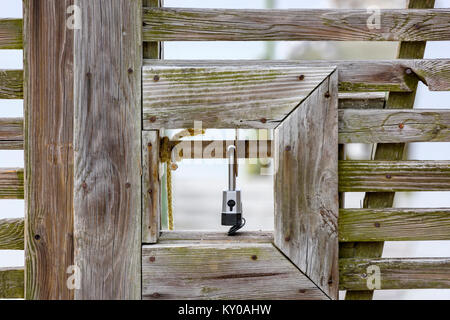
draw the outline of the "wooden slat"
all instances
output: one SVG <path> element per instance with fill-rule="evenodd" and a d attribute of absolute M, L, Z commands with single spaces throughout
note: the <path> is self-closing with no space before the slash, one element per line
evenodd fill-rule
<path fill-rule="evenodd" d="M 450 59 L 398 59 L 396 60 L 345 61 L 340 60 L 310 61 L 266 60 L 166 60 L 159 61 L 151 60 L 145 60 L 144 73 L 148 73 L 152 69 L 165 67 L 174 69 L 186 68 L 183 80 L 187 82 L 199 68 L 217 67 L 238 68 L 244 68 L 257 67 L 262 69 L 267 68 L 285 68 L 306 67 L 311 68 L 337 66 L 339 74 L 339 90 L 345 92 L 413 92 L 418 79 L 425 83 L 430 91 L 450 91 Z M 148 77 L 144 76 L 144 80 L 153 81 L 154 75 L 149 73 Z"/>
<path fill-rule="evenodd" d="M 23 70 L 0 70 L 0 99 L 23 99 Z"/>
<path fill-rule="evenodd" d="M 160 237 L 160 241 L 166 243 L 177 243 L 181 242 L 200 243 L 236 243 L 234 242 L 241 243 L 245 242 L 248 243 L 273 243 L 273 232 L 269 231 L 241 231 L 234 236 L 230 237 L 225 232 L 209 231 L 162 231 Z"/>
<path fill-rule="evenodd" d="M 236 155 L 240 159 L 258 158 L 260 159 L 272 157 L 273 152 L 272 147 L 272 140 L 237 140 L 239 141 L 207 140 L 188 141 L 170 141 L 169 146 L 171 152 L 173 152 L 173 159 L 178 161 L 185 159 L 196 159 L 200 158 L 205 159 L 223 159 L 227 158 L 227 153 L 226 151 L 229 145 L 234 144 L 237 146 L 237 151 Z"/>
<path fill-rule="evenodd" d="M 73 4 L 73 0 L 50 0 L 44 1 L 24 0 L 24 63 L 25 95 L 24 102 L 25 140 L 26 210 L 25 245 L 26 299 L 32 300 L 53 299 L 73 299 L 73 291 L 67 287 L 68 267 L 74 265 L 73 212 L 73 98 L 74 91 L 73 78 L 73 38 L 74 30 L 70 30 L 66 24 L 68 17 L 67 8 Z"/>
<path fill-rule="evenodd" d="M 362 92 L 363 93 L 339 93 L 339 109 L 384 109 L 386 101 L 386 93 L 382 92 L 370 92 L 366 93 Z"/>
<path fill-rule="evenodd" d="M 339 240 L 342 242 L 348 242 L 361 241 L 365 242 L 374 241 L 412 241 L 435 240 L 450 240 L 450 208 L 419 209 L 381 208 L 379 209 L 341 209 L 339 216 Z"/>
<path fill-rule="evenodd" d="M 17 219 L 0 219 L 0 250 L 24 250 L 24 218 L 19 218 Z"/>
<path fill-rule="evenodd" d="M 310 68 L 302 67 L 272 67 L 264 65 L 217 67 L 212 64 L 208 67 L 195 68 L 187 64 L 182 67 L 171 67 L 161 66 L 157 65 L 145 67 L 143 73 L 143 87 L 144 129 L 175 128 L 194 127 L 194 121 L 202 121 L 202 128 L 224 128 L 239 127 L 274 128 L 332 71 L 335 67 Z"/>
<path fill-rule="evenodd" d="M 158 240 L 161 227 L 161 205 L 160 182 L 160 150 L 159 148 L 160 144 L 159 131 L 144 131 L 142 134 L 142 164 L 143 168 L 142 179 L 142 243 L 156 243 Z"/>
<path fill-rule="evenodd" d="M 381 274 L 381 289 L 450 289 L 450 258 L 384 258 L 361 259 L 356 258 L 354 259 L 340 259 L 340 290 L 369 290 L 367 283 L 370 276 L 374 276 L 370 269 L 366 269 L 370 266 L 375 266 L 380 268 Z"/>
<path fill-rule="evenodd" d="M 450 161 L 339 161 L 339 190 L 345 192 L 389 192 L 412 191 L 450 191 Z"/>
<path fill-rule="evenodd" d="M 324 294 L 271 244 L 263 243 L 213 243 L 207 244 L 160 244 L 144 246 L 142 254 L 143 282 L 143 299 L 157 300 L 162 299 L 227 299 L 251 299 L 327 299 Z"/>
<path fill-rule="evenodd" d="M 144 23 L 144 41 L 152 40 L 165 41 L 263 41 L 267 40 L 308 41 L 343 41 L 347 40 L 356 41 L 366 40 L 373 41 L 415 41 L 450 40 L 450 9 L 411 10 L 399 9 L 380 10 L 380 23 L 379 28 L 369 28 L 370 17 L 374 13 L 367 10 L 309 9 L 262 10 L 164 8 L 159 9 L 151 8 L 145 8 L 143 17 Z"/>
<path fill-rule="evenodd" d="M 391 109 L 379 110 L 361 110 L 350 109 L 339 111 L 339 143 L 391 143 L 414 142 L 450 142 L 450 110 L 395 110 Z"/>
<path fill-rule="evenodd" d="M 75 291 L 75 299 L 117 299 L 132 300 L 141 298 L 141 170 L 141 107 L 142 29 L 141 13 L 142 9 L 142 1 L 102 0 L 76 0 L 75 4 L 81 8 L 82 21 L 80 30 L 74 33 L 74 81 L 75 85 L 74 104 L 74 213 L 75 263 L 81 270 L 80 289 Z"/>
<path fill-rule="evenodd" d="M 22 49 L 22 23 L 23 23 L 22 19 L 0 19 L 0 49 Z"/>
<path fill-rule="evenodd" d="M 0 299 L 15 299 L 24 298 L 24 268 L 0 268 Z"/>
<path fill-rule="evenodd" d="M 24 173 L 23 169 L 15 168 L 0 168 L 0 199 L 24 199 Z"/>
<path fill-rule="evenodd" d="M 0 118 L 0 150 L 14 150 L 23 149 L 23 118 Z"/>
<path fill-rule="evenodd" d="M 274 166 L 276 171 L 274 185 L 275 220 L 274 243 L 286 256 L 320 288 L 333 299 L 338 299 L 338 172 L 338 111 L 337 72 L 332 72 L 326 81 L 319 85 L 297 109 L 291 113 L 288 117 L 275 131 L 275 149 Z"/>

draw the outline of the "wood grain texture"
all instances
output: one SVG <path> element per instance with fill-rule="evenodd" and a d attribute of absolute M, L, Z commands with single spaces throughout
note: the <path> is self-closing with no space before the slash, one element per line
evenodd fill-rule
<path fill-rule="evenodd" d="M 159 175 L 160 169 L 160 152 L 159 148 L 160 144 L 160 140 L 158 131 L 144 131 L 142 134 L 142 168 L 143 166 L 142 181 L 142 243 L 156 243 L 158 240 L 161 227 L 161 208 L 160 179 Z"/>
<path fill-rule="evenodd" d="M 368 290 L 367 283 L 368 276 L 372 273 L 366 269 L 370 266 L 376 266 L 380 268 L 381 274 L 381 289 L 446 289 L 450 289 L 450 258 L 384 258 L 360 259 L 357 258 L 353 259 L 340 259 L 340 268 L 341 290 Z"/>
<path fill-rule="evenodd" d="M 302 104 L 285 119 L 275 131 L 275 180 L 274 184 L 275 222 L 275 245 L 303 272 L 320 288 L 329 296 L 336 300 L 338 296 L 338 180 L 337 174 L 338 154 L 337 94 L 337 73 L 333 72 L 323 83 L 318 86 Z"/>
<path fill-rule="evenodd" d="M 0 118 L 0 150 L 13 150 L 23 148 L 23 118 Z"/>
<path fill-rule="evenodd" d="M 166 243 L 177 243 L 181 242 L 198 243 L 244 243 L 242 242 L 251 243 L 273 243 L 273 232 L 269 231 L 241 231 L 234 236 L 231 237 L 224 233 L 216 231 L 162 231 L 160 237 L 160 241 Z"/>
<path fill-rule="evenodd" d="M 298 67 L 306 67 L 311 68 L 337 66 L 339 74 L 339 90 L 343 92 L 414 92 L 418 79 L 426 84 L 431 91 L 446 91 L 450 90 L 450 59 L 399 59 L 397 60 L 344 61 L 340 60 L 310 61 L 269 60 L 173 60 L 165 60 L 159 61 L 149 60 L 145 60 L 144 73 L 149 69 L 158 67 L 187 68 L 207 68 L 212 66 L 221 67 L 243 67 L 247 68 L 257 66 L 261 68 Z M 185 77 L 188 78 L 190 74 L 189 69 Z M 149 80 L 153 81 L 153 76 Z"/>
<path fill-rule="evenodd" d="M 360 93 L 339 93 L 339 109 L 384 109 L 386 101 L 386 92 L 370 92 L 366 93 L 362 92 Z"/>
<path fill-rule="evenodd" d="M 339 240 L 342 242 L 348 242 L 361 241 L 365 242 L 376 241 L 414 241 L 437 240 L 450 240 L 450 208 L 411 209 L 407 208 L 381 208 L 379 209 L 341 209 L 339 215 Z"/>
<path fill-rule="evenodd" d="M 141 76 L 142 56 L 141 21 L 142 1 L 100 0 L 75 0 L 75 4 L 81 8 L 82 20 L 81 30 L 75 32 L 74 66 L 75 99 L 74 138 L 74 216 L 75 262 L 81 271 L 81 288 L 75 292 L 75 299 L 140 299 L 141 295 L 141 110 Z"/>
<path fill-rule="evenodd" d="M 26 211 L 25 232 L 25 299 L 71 299 L 74 293 L 67 288 L 67 267 L 74 265 L 73 254 L 73 80 L 73 30 L 66 29 L 67 7 L 74 3 L 70 0 L 55 0 L 41 1 L 25 0 L 23 4 L 24 12 L 24 71 L 25 87 L 24 98 L 25 176 L 26 181 L 25 192 Z"/>
<path fill-rule="evenodd" d="M 23 70 L 0 70 L 0 99 L 23 99 Z"/>
<path fill-rule="evenodd" d="M 339 162 L 339 190 L 345 192 L 362 192 L 366 191 L 375 192 L 425 191 L 446 191 L 450 190 L 450 161 L 354 161 L 348 160 Z"/>
<path fill-rule="evenodd" d="M 22 19 L 0 19 L 0 49 L 22 49 L 23 45 L 22 44 L 23 23 Z"/>
<path fill-rule="evenodd" d="M 24 268 L 0 268 L 0 299 L 17 299 L 24 298 Z"/>
<path fill-rule="evenodd" d="M 246 127 L 263 128 L 274 128 L 335 68 L 331 67 L 316 68 L 294 67 L 271 67 L 263 64 L 251 66 L 229 67 L 217 67 L 212 64 L 207 67 L 196 68 L 187 64 L 183 67 L 148 66 L 143 69 L 143 87 L 144 129 L 175 128 L 189 128 L 194 127 L 194 121 L 202 121 L 202 128 L 242 128 Z"/>
<path fill-rule="evenodd" d="M 148 39 L 147 42 L 143 42 L 143 56 L 144 58 L 153 59 L 163 59 L 164 47 L 163 43 L 158 41 L 153 41 L 152 39 Z M 156 8 L 165 6 L 164 5 L 164 1 L 162 0 L 142 0 L 142 3 L 144 7 L 152 7 Z"/>
<path fill-rule="evenodd" d="M 23 169 L 19 168 L 0 168 L 0 199 L 24 199 L 24 173 Z"/>
<path fill-rule="evenodd" d="M 350 109 L 339 111 L 339 143 L 390 143 L 423 142 L 450 142 L 450 110 L 434 110 L 430 109 L 410 110 L 389 109 L 383 110 L 361 110 Z"/>
<path fill-rule="evenodd" d="M 271 244 L 263 243 L 234 243 L 220 244 L 216 243 L 208 244 L 160 244 L 144 246 L 142 254 L 143 258 L 143 299 L 153 300 L 164 299 L 216 299 L 225 300 L 236 299 L 241 300 L 264 299 L 327 299 L 324 294 Z"/>
<path fill-rule="evenodd" d="M 399 9 L 386 9 L 380 10 L 380 28 L 368 27 L 375 22 L 370 17 L 375 13 L 368 10 L 330 9 L 287 9 L 283 10 L 217 9 L 164 8 L 144 8 L 143 20 L 144 24 L 144 41 L 156 40 L 163 41 L 263 41 L 271 40 L 302 41 L 415 41 L 450 40 L 450 9 L 411 10 Z"/>
<path fill-rule="evenodd" d="M 0 250 L 24 250 L 24 218 L 18 218 L 16 219 L 0 219 Z"/>
<path fill-rule="evenodd" d="M 410 79 L 411 92 L 402 93 L 398 92 L 390 92 L 386 104 L 386 109 L 413 109 L 415 102 L 416 91 L 418 87 L 419 77 Z M 349 254 L 341 254 L 340 257 L 371 257 L 382 257 L 384 242 L 365 242 L 363 243 L 349 243 L 346 250 Z M 391 143 L 387 144 L 379 144 L 375 147 L 374 160 L 402 160 L 405 146 L 405 144 L 396 144 Z M 424 57 L 426 42 L 400 42 L 398 49 L 397 59 L 421 59 Z M 365 194 L 364 203 L 364 208 L 381 208 L 392 207 L 394 202 L 394 193 L 385 192 L 377 193 L 370 192 Z M 429 9 L 435 7 L 435 0 L 407 0 L 407 9 Z M 373 291 L 348 291 L 346 295 L 347 300 L 365 299 L 370 300 L 373 296 Z"/>

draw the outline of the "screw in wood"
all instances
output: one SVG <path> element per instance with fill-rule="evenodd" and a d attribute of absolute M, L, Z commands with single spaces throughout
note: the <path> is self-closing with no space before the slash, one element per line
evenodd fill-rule
<path fill-rule="evenodd" d="M 400 123 L 399 126 L 400 129 L 403 129 L 404 128 L 404 124 L 402 123 Z"/>
<path fill-rule="evenodd" d="M 157 75 L 155 75 L 153 79 L 156 83 L 157 82 L 160 80 L 160 77 Z"/>
<path fill-rule="evenodd" d="M 305 78 L 305 76 L 303 75 L 301 75 L 297 78 L 301 81 L 303 81 Z"/>
<path fill-rule="evenodd" d="M 257 260 L 257 256 L 256 255 L 252 255 L 251 259 L 253 260 Z"/>
<path fill-rule="evenodd" d="M 261 118 L 260 120 L 261 124 L 262 122 L 263 124 L 267 122 L 267 119 L 265 118 Z"/>

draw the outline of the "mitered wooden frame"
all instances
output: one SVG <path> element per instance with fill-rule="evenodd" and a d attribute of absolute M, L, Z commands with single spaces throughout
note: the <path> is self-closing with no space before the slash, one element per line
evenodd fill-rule
<path fill-rule="evenodd" d="M 272 67 L 263 63 L 256 66 L 215 66 L 201 67 L 189 64 L 172 66 L 166 61 L 164 65 L 143 67 L 144 128 L 155 130 L 166 126 L 183 128 L 192 126 L 195 121 L 201 121 L 207 129 L 223 122 L 230 127 L 240 123 L 248 127 L 268 126 L 275 129 L 274 156 L 276 165 L 275 182 L 275 230 L 273 239 L 268 239 L 266 234 L 244 233 L 238 238 L 231 238 L 219 233 L 167 232 L 159 239 L 160 214 L 156 194 L 159 184 L 158 149 L 154 147 L 158 131 L 143 132 L 143 160 L 144 164 L 143 183 L 143 249 L 143 299 L 209 299 L 213 298 L 240 299 L 250 298 L 301 299 L 337 299 L 338 295 L 338 132 L 338 87 L 337 72 L 334 67 L 310 68 L 294 66 L 289 67 Z M 283 290 L 275 290 L 270 284 L 287 280 Z M 187 280 L 191 290 L 181 290 Z M 270 263 L 260 264 L 271 256 Z M 299 281 L 289 282 L 291 276 Z M 270 294 L 262 289 L 269 287 Z"/>

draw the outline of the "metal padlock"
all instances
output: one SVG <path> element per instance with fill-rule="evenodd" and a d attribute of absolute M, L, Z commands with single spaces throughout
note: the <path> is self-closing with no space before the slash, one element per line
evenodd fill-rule
<path fill-rule="evenodd" d="M 227 153 L 228 155 L 228 190 L 223 191 L 222 216 L 222 225 L 227 226 L 233 226 L 230 230 L 229 235 L 234 234 L 238 230 L 243 227 L 245 221 L 242 217 L 242 210 L 241 191 L 236 189 L 236 176 L 237 176 L 235 163 L 236 159 L 235 155 L 236 151 L 235 145 L 228 147 Z"/>

